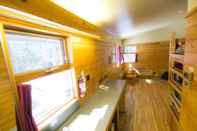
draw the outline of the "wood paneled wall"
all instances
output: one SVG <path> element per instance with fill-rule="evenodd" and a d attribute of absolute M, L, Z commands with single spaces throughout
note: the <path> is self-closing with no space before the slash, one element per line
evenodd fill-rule
<path fill-rule="evenodd" d="M 140 44 L 136 45 L 137 49 L 137 62 L 133 64 L 136 67 L 143 68 L 151 70 L 155 72 L 159 75 L 161 75 L 163 72 L 168 70 L 168 66 L 169 52 L 169 41 L 163 41 L 165 42 L 160 42 L 150 43 Z M 128 64 L 125 64 L 125 68 L 127 71 L 128 67 Z"/>
<path fill-rule="evenodd" d="M 15 107 L 14 103 L 13 94 L 12 90 L 10 86 L 10 82 L 8 76 L 8 74 L 6 68 L 5 62 L 3 58 L 3 55 L 1 47 L 0 48 L 0 120 L 0 131 L 7 131 L 12 128 L 15 127 Z"/>
<path fill-rule="evenodd" d="M 180 127 L 179 131 L 196 131 L 197 129 L 197 8 L 195 8 L 195 9 L 191 11 L 187 17 L 187 27 L 185 51 L 184 61 L 185 65 L 184 69 L 186 72 L 187 68 L 192 68 L 194 69 L 193 80 L 191 85 L 189 86 L 184 86 L 183 89 L 182 107 L 181 112 L 180 123 Z"/>
<path fill-rule="evenodd" d="M 73 58 L 73 62 L 75 69 L 76 73 L 76 77 L 79 78 L 81 71 L 83 70 L 85 74 L 90 76 L 90 80 L 88 82 L 88 89 L 86 97 L 83 100 L 82 98 L 82 102 L 83 104 L 84 100 L 91 96 L 95 89 L 97 87 L 100 80 L 103 76 L 107 74 L 111 71 L 111 66 L 113 66 L 109 64 L 109 57 L 111 54 L 111 52 L 113 45 L 109 43 L 101 42 L 96 40 L 83 38 L 77 37 L 71 37 L 69 40 L 70 45 L 71 43 Z"/>

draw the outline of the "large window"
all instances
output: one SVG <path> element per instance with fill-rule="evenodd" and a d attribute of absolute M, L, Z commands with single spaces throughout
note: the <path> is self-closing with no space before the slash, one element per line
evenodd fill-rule
<path fill-rule="evenodd" d="M 10 33 L 6 34 L 8 42 L 8 45 L 10 52 L 12 62 L 15 73 L 20 73 L 29 71 L 33 71 L 35 70 L 48 68 L 59 65 L 63 65 L 65 62 L 63 43 L 63 40 L 60 38 L 53 38 L 47 37 L 49 38 L 42 36 L 42 37 L 34 35 L 23 34 Z"/>
<path fill-rule="evenodd" d="M 131 63 L 136 62 L 136 46 L 124 46 L 123 56 L 124 58 L 124 63 Z"/>
<path fill-rule="evenodd" d="M 32 88 L 32 105 L 33 115 L 37 123 L 39 124 L 61 108 L 72 99 L 74 98 L 75 79 L 74 74 L 74 69 L 69 66 L 66 62 L 67 58 L 65 51 L 66 46 L 63 38 L 59 37 L 46 36 L 46 35 L 31 34 L 19 32 L 15 32 L 8 31 L 6 34 L 8 45 L 10 55 L 17 84 L 22 83 L 26 83 L 31 84 Z"/>
<path fill-rule="evenodd" d="M 49 116 L 49 114 L 56 112 L 58 110 L 68 102 L 74 97 L 73 89 L 73 85 L 74 77 L 72 77 L 74 74 L 73 69 L 70 69 L 68 70 L 50 75 L 36 79 L 32 80 L 28 82 L 27 83 L 31 84 L 32 88 L 32 101 L 33 115 L 37 123 L 39 123 L 41 122 Z"/>

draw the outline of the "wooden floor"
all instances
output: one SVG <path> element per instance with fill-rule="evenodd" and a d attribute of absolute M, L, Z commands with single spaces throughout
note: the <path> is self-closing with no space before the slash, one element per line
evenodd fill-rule
<path fill-rule="evenodd" d="M 171 131 L 170 128 L 170 114 L 168 106 L 167 108 L 168 102 L 167 81 L 165 81 L 158 79 L 135 79 L 133 80 L 129 80 L 128 82 L 126 94 L 126 113 L 122 113 L 120 116 L 120 131 Z"/>

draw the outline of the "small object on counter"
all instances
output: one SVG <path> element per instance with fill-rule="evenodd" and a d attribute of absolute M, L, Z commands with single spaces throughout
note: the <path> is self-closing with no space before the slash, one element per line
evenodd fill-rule
<path fill-rule="evenodd" d="M 85 95 L 87 88 L 86 81 L 86 77 L 84 71 L 81 71 L 81 74 L 79 79 L 78 82 L 79 86 L 78 84 L 79 88 L 79 94 L 80 98 L 83 98 Z"/>
<path fill-rule="evenodd" d="M 183 43 L 179 41 L 177 44 L 177 46 L 175 52 L 177 54 L 184 54 L 184 44 Z"/>
<path fill-rule="evenodd" d="M 105 90 L 107 90 L 111 87 L 103 85 L 99 85 L 99 88 Z"/>

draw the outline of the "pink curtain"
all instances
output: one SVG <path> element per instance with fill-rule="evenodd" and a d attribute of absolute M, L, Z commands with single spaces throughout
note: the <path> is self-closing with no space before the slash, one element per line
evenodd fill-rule
<path fill-rule="evenodd" d="M 122 52 L 122 46 L 121 45 L 117 45 L 116 50 L 116 64 L 122 64 L 124 60 Z"/>
<path fill-rule="evenodd" d="M 32 104 L 31 89 L 31 85 L 25 84 L 21 84 L 17 86 L 18 93 L 19 99 L 19 100 L 16 110 L 17 127 L 18 131 L 38 131 L 38 129 L 35 122 L 33 118 L 32 111 Z"/>

